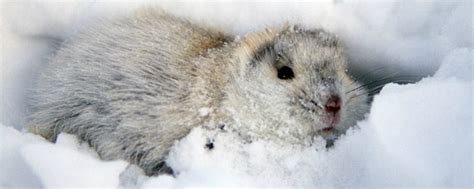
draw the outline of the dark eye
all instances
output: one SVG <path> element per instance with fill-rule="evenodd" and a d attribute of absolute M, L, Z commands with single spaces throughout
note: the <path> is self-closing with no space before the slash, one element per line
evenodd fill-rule
<path fill-rule="evenodd" d="M 287 66 L 284 66 L 278 69 L 278 78 L 285 80 L 286 80 L 294 78 L 294 74 L 291 68 Z"/>

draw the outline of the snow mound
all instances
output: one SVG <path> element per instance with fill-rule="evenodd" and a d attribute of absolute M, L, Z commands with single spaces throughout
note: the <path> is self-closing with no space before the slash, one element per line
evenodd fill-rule
<path fill-rule="evenodd" d="M 276 3 L 220 2 L 166 2 L 152 3 L 174 14 L 188 18 L 194 21 L 222 28 L 238 35 L 287 22 L 300 24 L 307 27 L 323 27 L 337 34 L 346 42 L 352 69 L 363 74 L 370 73 L 375 80 L 394 71 L 424 79 L 414 84 L 388 84 L 375 97 L 369 114 L 329 149 L 324 148 L 324 141 L 319 140 L 309 147 L 276 144 L 268 141 L 257 141 L 246 143 L 232 133 L 208 130 L 198 127 L 182 140 L 176 143 L 166 161 L 175 170 L 176 176 L 163 175 L 155 177 L 146 177 L 141 170 L 122 161 L 102 161 L 94 151 L 71 135 L 61 134 L 54 145 L 39 137 L 22 131 L 26 113 L 25 100 L 36 75 L 57 46 L 57 41 L 63 39 L 102 16 L 112 16 L 125 13 L 149 2 L 144 1 L 123 3 L 72 1 L 65 2 L 29 0 L 16 2 L 5 1 L 0 3 L 1 69 L 0 88 L 0 188 L 27 187 L 41 188 L 80 187 L 115 188 L 119 187 L 146 188 L 176 188 L 193 186 L 244 187 L 375 187 L 382 186 L 431 187 L 435 186 L 454 187 L 468 187 L 473 185 L 473 157 L 472 102 L 473 96 L 472 73 L 472 1 L 404 1 L 364 2 L 355 0 L 341 1 L 321 1 L 309 3 L 280 2 Z M 369 71 L 380 67 L 387 68 L 375 73 Z M 205 146 L 211 140 L 214 146 L 211 150 Z"/>

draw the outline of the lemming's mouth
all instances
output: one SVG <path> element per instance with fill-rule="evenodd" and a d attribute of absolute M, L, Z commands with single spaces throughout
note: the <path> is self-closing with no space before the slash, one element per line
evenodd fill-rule
<path fill-rule="evenodd" d="M 341 116 L 339 112 L 335 113 L 326 113 L 328 114 L 324 115 L 323 120 L 327 125 L 328 123 L 328 127 L 335 127 L 339 124 L 341 120 Z"/>
<path fill-rule="evenodd" d="M 324 128 L 320 131 L 327 132 L 332 132 L 334 129 L 334 127 L 330 126 L 325 128 Z"/>

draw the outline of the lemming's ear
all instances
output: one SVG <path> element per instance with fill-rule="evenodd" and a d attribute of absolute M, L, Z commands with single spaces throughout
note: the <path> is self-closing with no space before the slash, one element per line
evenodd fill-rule
<path fill-rule="evenodd" d="M 274 44 L 271 42 L 269 43 L 264 44 L 254 52 L 254 54 L 250 60 L 249 65 L 249 66 L 254 67 L 255 67 L 266 58 L 270 58 L 274 59 L 276 54 L 274 48 Z"/>
<path fill-rule="evenodd" d="M 254 60 L 265 57 L 266 53 L 273 53 L 273 42 L 275 38 L 280 30 L 267 29 L 267 30 L 260 32 L 249 34 L 247 35 L 241 40 L 236 48 L 235 54 L 239 57 L 236 65 L 240 71 L 240 73 L 244 73 L 247 67 L 252 64 L 256 65 Z"/>

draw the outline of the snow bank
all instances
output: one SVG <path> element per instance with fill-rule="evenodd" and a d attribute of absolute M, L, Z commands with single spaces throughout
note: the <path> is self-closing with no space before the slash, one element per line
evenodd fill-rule
<path fill-rule="evenodd" d="M 235 34 L 241 34 L 286 22 L 297 23 L 310 27 L 323 27 L 336 33 L 347 43 L 352 67 L 357 72 L 364 73 L 379 67 L 386 68 L 372 75 L 375 79 L 394 72 L 425 78 L 414 84 L 403 85 L 389 84 L 375 97 L 370 113 L 343 137 L 330 149 L 325 149 L 323 140 L 310 147 L 286 146 L 264 141 L 256 141 L 247 145 L 232 133 L 218 133 L 197 128 L 188 136 L 176 144 L 166 161 L 177 173 L 176 177 L 164 176 L 148 178 L 140 171 L 122 161 L 105 162 L 100 160 L 95 152 L 69 135 L 61 135 L 57 143 L 53 145 L 36 136 L 18 131 L 23 125 L 25 112 L 24 103 L 28 89 L 45 60 L 55 49 L 57 42 L 101 16 L 116 16 L 147 3 L 117 3 L 78 1 L 60 2 L 34 1 L 2 2 L 0 9 L 1 59 L 0 102 L 0 186 L 5 188 L 16 187 L 101 187 L 133 186 L 141 188 L 197 186 L 270 187 L 305 187 L 328 186 L 332 187 L 377 186 L 448 186 L 469 187 L 473 184 L 472 77 L 472 1 L 466 1 L 367 2 L 353 1 L 331 1 L 307 3 L 281 2 L 276 3 L 210 2 L 158 2 L 159 6 L 175 14 L 189 18 L 195 21 L 223 28 Z M 209 150 L 204 147 L 209 138 L 215 139 L 214 150 Z"/>

